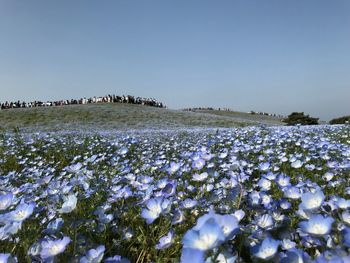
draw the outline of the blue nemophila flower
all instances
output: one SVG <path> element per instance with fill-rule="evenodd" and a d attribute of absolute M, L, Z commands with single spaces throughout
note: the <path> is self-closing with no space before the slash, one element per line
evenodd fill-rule
<path fill-rule="evenodd" d="M 167 235 L 164 236 L 159 239 L 159 243 L 156 245 L 156 249 L 161 250 L 161 249 L 165 249 L 169 247 L 173 244 L 174 238 L 174 234 L 173 230 L 170 230 Z"/>
<path fill-rule="evenodd" d="M 264 214 L 264 215 L 258 217 L 257 221 L 257 225 L 261 228 L 266 229 L 270 229 L 274 224 L 272 216 L 268 214 Z"/>
<path fill-rule="evenodd" d="M 263 191 L 267 191 L 270 190 L 271 186 L 271 181 L 264 178 L 262 178 L 258 181 L 258 185 Z"/>
<path fill-rule="evenodd" d="M 166 186 L 169 181 L 169 179 L 165 178 L 161 179 L 160 178 L 157 182 L 156 186 L 158 187 L 156 188 L 162 189 Z"/>
<path fill-rule="evenodd" d="M 16 263 L 17 261 L 18 260 L 10 255 L 12 254 L 6 253 L 0 253 L 0 263 Z"/>
<path fill-rule="evenodd" d="M 69 166 L 65 168 L 66 171 L 70 173 L 78 173 L 81 169 L 83 165 L 80 162 Z"/>
<path fill-rule="evenodd" d="M 22 222 L 30 216 L 33 212 L 36 205 L 35 203 L 25 204 L 27 203 L 22 203 L 18 205 L 15 210 L 10 212 L 5 216 L 7 220 L 15 222 Z"/>
<path fill-rule="evenodd" d="M 274 172 L 269 171 L 268 173 L 263 175 L 263 177 L 264 177 L 269 180 L 275 180 L 276 178 L 276 174 L 272 173 Z"/>
<path fill-rule="evenodd" d="M 157 198 L 150 199 L 145 202 L 146 208 L 143 208 L 141 213 L 141 217 L 145 219 L 146 219 L 147 224 L 149 224 L 153 223 L 153 221 L 159 217 L 161 213 L 162 213 L 170 208 L 170 201 L 161 197 L 157 197 Z"/>
<path fill-rule="evenodd" d="M 208 176 L 209 176 L 207 172 L 204 172 L 200 174 L 195 173 L 197 174 L 192 175 L 192 179 L 193 181 L 202 182 L 206 180 Z"/>
<path fill-rule="evenodd" d="M 61 209 L 57 210 L 61 213 L 69 213 L 73 211 L 76 207 L 77 203 L 77 196 L 76 198 L 75 194 L 71 194 L 67 197 L 64 197 L 64 202 Z"/>
<path fill-rule="evenodd" d="M 63 237 L 62 239 L 50 240 L 46 240 L 41 242 L 41 249 L 40 254 L 41 258 L 45 260 L 50 259 L 63 252 L 66 248 L 66 247 L 70 242 L 71 241 L 69 237 Z"/>
<path fill-rule="evenodd" d="M 350 212 L 348 211 L 343 211 L 340 215 L 341 220 L 345 223 L 345 224 L 350 225 Z"/>
<path fill-rule="evenodd" d="M 334 174 L 330 172 L 326 172 L 323 177 L 323 179 L 324 179 L 328 182 L 332 180 L 334 176 Z"/>
<path fill-rule="evenodd" d="M 307 170 L 311 171 L 315 170 L 316 166 L 312 164 L 306 164 L 305 167 Z"/>
<path fill-rule="evenodd" d="M 344 245 L 349 248 L 350 248 L 350 228 L 345 228 L 342 232 L 343 236 L 343 240 L 342 240 Z"/>
<path fill-rule="evenodd" d="M 44 231 L 46 234 L 54 234 L 58 232 L 59 232 L 62 227 L 64 223 L 64 220 L 62 218 L 58 218 L 54 220 L 49 223 L 47 227 Z"/>
<path fill-rule="evenodd" d="M 350 255 L 345 251 L 326 251 L 318 257 L 316 259 L 314 262 L 315 263 L 346 263 L 350 262 Z"/>
<path fill-rule="evenodd" d="M 116 256 L 106 258 L 104 261 L 104 263 L 130 263 L 130 261 L 129 260 L 118 255 L 114 255 Z"/>
<path fill-rule="evenodd" d="M 204 189 L 206 192 L 210 192 L 215 188 L 213 184 L 206 184 L 208 185 L 203 185 Z"/>
<path fill-rule="evenodd" d="M 350 206 L 350 200 L 347 200 L 343 198 L 339 198 L 336 202 L 336 203 L 339 208 L 344 210 L 349 208 Z"/>
<path fill-rule="evenodd" d="M 289 186 L 291 187 L 287 187 L 283 189 L 284 195 L 287 198 L 295 200 L 300 198 L 301 197 L 301 193 L 299 188 L 294 186 Z"/>
<path fill-rule="evenodd" d="M 318 209 L 322 204 L 325 198 L 325 197 L 322 191 L 321 190 L 317 190 L 317 191 L 313 193 L 311 192 L 304 193 L 301 197 L 302 202 L 299 206 L 300 209 L 309 211 L 308 210 L 312 211 Z"/>
<path fill-rule="evenodd" d="M 85 256 L 80 259 L 80 263 L 98 263 L 102 261 L 104 254 L 105 250 L 105 246 L 104 245 L 100 245 L 95 249 L 90 249 Z"/>
<path fill-rule="evenodd" d="M 139 181 L 143 184 L 147 185 L 151 183 L 154 179 L 152 177 L 148 176 L 141 176 L 138 181 Z"/>
<path fill-rule="evenodd" d="M 268 171 L 270 167 L 270 163 L 266 162 L 262 162 L 264 163 L 260 163 L 258 167 L 260 171 L 264 171 L 262 172 Z"/>
<path fill-rule="evenodd" d="M 197 224 L 191 229 L 187 231 L 182 240 L 183 246 L 181 261 L 183 262 L 187 262 L 186 259 L 189 259 L 190 254 L 196 255 L 197 262 L 202 262 L 204 256 L 204 252 L 208 250 L 212 249 L 218 246 L 226 240 L 231 239 L 234 235 L 239 230 L 238 221 L 239 221 L 235 215 L 217 215 L 211 210 L 209 213 L 204 215 L 197 220 Z M 241 212 L 237 215 L 241 218 Z"/>
<path fill-rule="evenodd" d="M 126 155 L 124 154 L 128 153 L 128 148 L 124 146 L 120 148 L 118 152 L 120 155 Z"/>
<path fill-rule="evenodd" d="M 239 224 L 238 226 L 239 221 L 235 215 L 230 215 L 226 214 L 228 215 L 215 215 L 215 218 L 220 227 L 221 227 L 225 237 L 228 240 L 232 239 L 239 230 Z"/>
<path fill-rule="evenodd" d="M 122 235 L 124 240 L 129 240 L 134 236 L 134 232 L 131 227 L 126 227 L 122 229 Z"/>
<path fill-rule="evenodd" d="M 170 166 L 167 170 L 169 174 L 173 174 L 179 170 L 181 166 L 181 164 L 179 163 L 172 162 L 171 161 Z"/>
<path fill-rule="evenodd" d="M 263 260 L 268 260 L 274 257 L 278 250 L 279 244 L 280 246 L 280 241 L 275 240 L 269 237 L 265 239 L 264 239 L 262 243 L 253 249 L 254 255 L 256 257 Z"/>
<path fill-rule="evenodd" d="M 200 170 L 204 167 L 205 163 L 205 160 L 201 158 L 200 158 L 193 160 L 192 164 L 192 168 L 196 170 Z"/>
<path fill-rule="evenodd" d="M 7 239 L 18 232 L 21 228 L 22 224 L 22 222 L 7 222 L 4 226 L 0 227 L 0 240 L 5 240 Z"/>
<path fill-rule="evenodd" d="M 238 210 L 236 211 L 235 211 L 233 215 L 238 221 L 239 222 L 244 218 L 245 214 L 246 213 L 242 210 Z"/>
<path fill-rule="evenodd" d="M 252 206 L 256 206 L 259 205 L 261 200 L 260 193 L 256 191 L 254 191 L 250 193 L 249 196 L 249 201 Z"/>
<path fill-rule="evenodd" d="M 182 241 L 183 245 L 183 248 L 189 248 L 198 250 L 202 251 L 206 251 L 213 248 L 218 246 L 220 244 L 225 240 L 225 236 L 223 231 L 219 224 L 218 224 L 214 218 L 210 218 L 203 224 L 202 224 L 200 228 L 196 229 L 192 229 L 188 230 L 184 236 Z"/>
<path fill-rule="evenodd" d="M 280 262 L 283 263 L 296 263 L 311 262 L 311 258 L 310 257 L 307 253 L 300 249 L 293 248 L 291 249 L 282 254 Z"/>
<path fill-rule="evenodd" d="M 328 167 L 331 168 L 336 168 L 340 165 L 335 161 L 328 161 L 327 164 Z M 328 156 L 324 159 L 328 159 L 330 157 Z"/>
<path fill-rule="evenodd" d="M 281 200 L 279 203 L 280 206 L 283 210 L 287 210 L 291 208 L 291 203 L 286 200 Z"/>
<path fill-rule="evenodd" d="M 223 215 L 217 214 L 212 210 L 211 210 L 206 214 L 198 218 L 196 226 L 193 229 L 197 230 L 201 228 L 209 219 L 214 219 L 219 226 L 221 227 L 223 232 L 226 239 L 230 239 L 237 233 L 239 229 L 239 225 L 238 224 L 241 218 L 242 218 L 242 214 L 243 213 L 239 212 L 235 214 L 227 214 Z"/>
<path fill-rule="evenodd" d="M 110 199 L 111 202 L 115 202 L 117 200 L 122 199 L 126 199 L 133 195 L 133 193 L 129 186 L 123 186 L 125 187 L 118 186 L 114 189 L 111 190 L 114 192 Z M 146 184 L 144 185 L 146 189 L 148 188 L 152 190 L 150 186 Z"/>
<path fill-rule="evenodd" d="M 12 193 L 8 193 L 6 194 L 0 195 L 0 210 L 5 210 L 12 204 L 13 200 L 14 197 Z"/>
<path fill-rule="evenodd" d="M 205 253 L 205 252 L 201 250 L 189 248 L 184 248 L 182 249 L 181 258 L 181 263 L 190 263 L 188 262 L 195 263 L 204 263 L 205 261 L 205 257 L 204 259 Z"/>
<path fill-rule="evenodd" d="M 114 219 L 113 214 L 106 214 L 102 212 L 97 214 L 98 218 L 98 221 L 103 224 L 107 224 L 111 222 Z"/>
<path fill-rule="evenodd" d="M 168 182 L 162 190 L 162 193 L 165 198 L 167 198 L 174 195 L 176 192 L 177 183 L 175 182 Z"/>
<path fill-rule="evenodd" d="M 283 239 L 281 243 L 282 249 L 285 250 L 289 250 L 295 247 L 296 245 L 297 244 L 289 239 Z"/>
<path fill-rule="evenodd" d="M 188 198 L 183 201 L 182 202 L 182 207 L 186 209 L 188 209 L 192 208 L 196 206 L 198 202 L 197 201 L 193 199 Z"/>
<path fill-rule="evenodd" d="M 280 174 L 277 178 L 276 183 L 282 188 L 286 187 L 290 185 L 290 177 L 284 174 Z"/>
<path fill-rule="evenodd" d="M 222 159 L 226 158 L 228 154 L 227 150 L 223 151 L 225 152 L 219 153 L 218 157 L 221 159 Z"/>
<path fill-rule="evenodd" d="M 334 220 L 332 217 L 324 217 L 321 215 L 312 215 L 308 221 L 303 221 L 299 223 L 299 226 L 303 232 L 316 236 L 321 236 L 325 235 L 329 233 L 332 227 Z"/>
<path fill-rule="evenodd" d="M 296 169 L 301 168 L 303 166 L 303 162 L 299 160 L 296 160 L 291 163 L 291 167 L 295 168 Z"/>
<path fill-rule="evenodd" d="M 284 156 L 282 156 L 278 158 L 282 161 L 280 162 L 284 162 L 283 163 L 288 161 L 288 158 Z"/>
<path fill-rule="evenodd" d="M 215 255 L 210 257 L 205 260 L 205 263 L 232 263 L 239 262 L 238 260 L 238 256 L 236 255 L 231 255 L 233 254 L 226 250 L 222 252 L 218 255 Z"/>
<path fill-rule="evenodd" d="M 324 245 L 323 241 L 322 243 L 318 236 L 313 236 L 306 234 L 302 237 L 302 238 L 300 242 L 301 246 L 301 247 L 306 248 L 312 248 Z"/>
<path fill-rule="evenodd" d="M 267 194 L 263 192 L 260 194 L 261 200 L 261 204 L 267 209 L 271 209 L 271 208 L 273 204 L 273 197 L 272 199 L 271 195 Z"/>
<path fill-rule="evenodd" d="M 178 209 L 173 212 L 172 222 L 171 220 L 172 225 L 179 224 L 183 223 L 185 219 L 183 212 L 180 210 Z"/>

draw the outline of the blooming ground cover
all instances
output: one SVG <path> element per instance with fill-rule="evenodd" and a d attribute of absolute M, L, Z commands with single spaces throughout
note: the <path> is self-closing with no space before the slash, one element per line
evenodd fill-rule
<path fill-rule="evenodd" d="M 291 262 L 350 262 L 350 126 L 319 126 L 315 127 L 292 127 L 262 128 L 254 127 L 217 131 L 200 131 L 152 133 L 124 136 L 120 134 L 89 135 L 85 134 L 2 134 L 0 142 L 0 262 L 224 262 L 258 262 L 262 261 Z"/>

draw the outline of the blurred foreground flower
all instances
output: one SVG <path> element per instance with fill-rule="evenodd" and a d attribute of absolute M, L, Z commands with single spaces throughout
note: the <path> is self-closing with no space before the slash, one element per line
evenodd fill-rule
<path fill-rule="evenodd" d="M 184 236 L 182 241 L 183 245 L 183 249 L 181 258 L 181 262 L 203 262 L 204 260 L 205 252 L 209 250 L 217 247 L 223 243 L 224 241 L 232 239 L 234 235 L 238 232 L 239 228 L 238 224 L 239 220 L 235 215 L 221 215 L 215 214 L 212 210 L 207 214 L 203 215 L 202 217 L 198 218 L 197 223 L 194 227 L 186 232 Z M 241 213 L 238 213 L 238 216 L 241 217 Z"/>

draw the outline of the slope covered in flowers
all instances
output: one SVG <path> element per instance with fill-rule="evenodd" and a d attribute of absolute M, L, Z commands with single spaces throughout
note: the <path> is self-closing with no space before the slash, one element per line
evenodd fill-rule
<path fill-rule="evenodd" d="M 240 262 L 263 261 L 288 262 L 326 262 L 330 259 L 349 263 L 350 231 L 350 126 L 321 126 L 317 127 L 246 128 L 213 132 L 209 131 L 167 132 L 132 135 L 37 134 L 33 135 L 3 134 L 0 143 L 0 262 L 171 262 Z"/>

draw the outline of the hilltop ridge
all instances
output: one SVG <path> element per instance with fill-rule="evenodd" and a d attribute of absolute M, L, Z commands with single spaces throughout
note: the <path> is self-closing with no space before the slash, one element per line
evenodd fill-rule
<path fill-rule="evenodd" d="M 263 118 L 257 118 L 247 113 L 242 113 L 236 112 L 221 116 L 216 112 L 189 112 L 131 104 L 115 103 L 76 105 L 71 105 L 56 107 L 22 108 L 0 111 L 0 127 L 7 130 L 17 128 L 26 132 L 47 131 L 76 131 L 88 129 L 92 131 L 111 130 L 148 129 L 165 129 L 188 128 L 221 128 L 240 127 L 250 125 L 284 125 L 278 119 L 267 116 Z"/>

